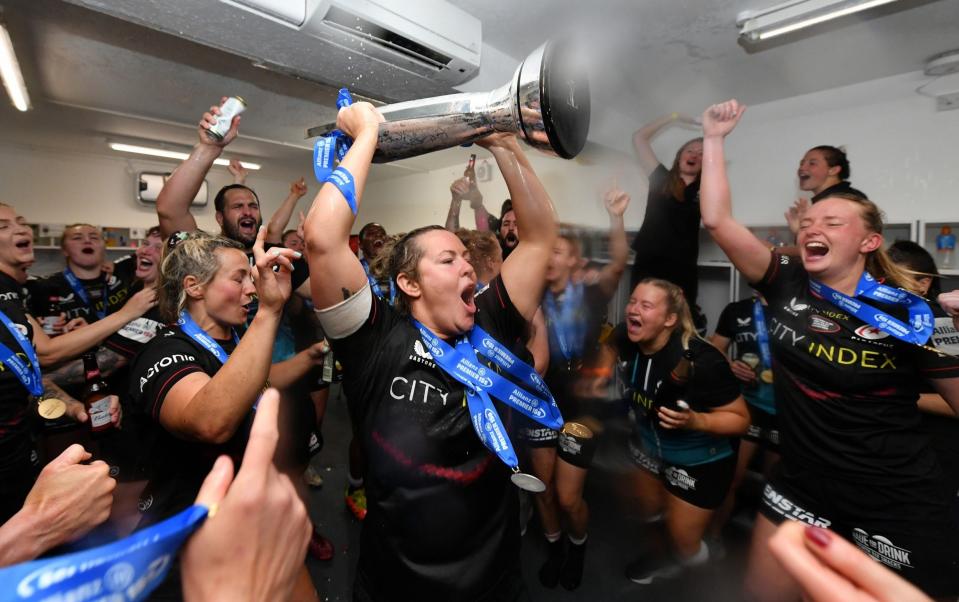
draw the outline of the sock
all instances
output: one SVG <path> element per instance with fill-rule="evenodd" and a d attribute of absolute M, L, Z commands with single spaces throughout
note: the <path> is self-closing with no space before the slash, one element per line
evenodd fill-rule
<path fill-rule="evenodd" d="M 586 534 L 581 538 L 575 538 L 569 535 L 568 538 L 572 544 L 569 548 L 566 559 L 561 572 L 559 580 L 561 585 L 566 589 L 570 591 L 577 589 L 581 582 L 583 570 L 587 536 Z"/>
<path fill-rule="evenodd" d="M 688 568 L 699 566 L 706 563 L 709 559 L 709 550 L 707 545 L 701 541 L 699 549 L 695 554 L 690 557 L 679 561 L 682 566 Z"/>
<path fill-rule="evenodd" d="M 561 571 L 566 560 L 565 556 L 564 543 L 561 538 L 561 532 L 546 534 L 548 552 L 546 560 L 539 570 L 539 578 L 542 585 L 547 588 L 555 588 L 559 581 Z"/>

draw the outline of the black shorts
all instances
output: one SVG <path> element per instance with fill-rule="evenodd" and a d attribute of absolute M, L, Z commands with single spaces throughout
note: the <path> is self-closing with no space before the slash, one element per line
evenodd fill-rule
<path fill-rule="evenodd" d="M 932 482 L 917 483 L 891 495 L 888 487 L 851 483 L 846 479 L 825 477 L 820 470 L 789 470 L 780 464 L 764 489 L 760 513 L 774 523 L 779 524 L 785 520 L 795 520 L 830 529 L 853 543 L 868 555 L 934 597 L 953 596 L 959 593 L 959 557 L 955 550 L 959 531 L 950 516 L 949 500 L 940 483 Z M 907 496 L 909 503 L 903 504 L 893 498 Z"/>
<path fill-rule="evenodd" d="M 595 436 L 585 437 L 577 437 L 565 430 L 559 432 L 557 441 L 558 449 L 557 455 L 561 459 L 570 464 L 579 468 L 585 469 L 589 468 L 597 446 L 597 440 Z"/>
<path fill-rule="evenodd" d="M 631 440 L 629 446 L 631 457 L 638 467 L 659 477 L 663 482 L 666 490 L 672 495 L 686 502 L 703 509 L 714 510 L 720 507 L 726 498 L 734 476 L 737 458 L 735 453 L 720 459 L 705 463 L 690 466 L 668 463 L 648 454 Z"/>
<path fill-rule="evenodd" d="M 780 434 L 778 416 L 767 412 L 753 405 L 749 405 L 748 408 L 751 418 L 751 422 L 746 432 L 742 437 L 745 440 L 756 443 L 771 451 L 779 453 Z"/>
<path fill-rule="evenodd" d="M 557 447 L 558 431 L 544 426 L 523 414 L 518 411 L 510 410 L 510 428 L 511 436 L 517 444 L 529 448 Z"/>

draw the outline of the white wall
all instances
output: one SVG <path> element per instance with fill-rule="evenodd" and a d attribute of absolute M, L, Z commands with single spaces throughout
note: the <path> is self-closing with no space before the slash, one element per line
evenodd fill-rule
<path fill-rule="evenodd" d="M 851 160 L 853 184 L 871 196 L 886 211 L 889 221 L 959 220 L 959 174 L 956 145 L 959 140 L 959 110 L 936 112 L 934 99 L 917 94 L 914 89 L 930 80 L 917 72 L 750 107 L 736 131 L 729 137 L 727 153 L 736 216 L 749 225 L 781 224 L 783 211 L 799 196 L 795 172 L 804 151 L 819 144 L 844 145 Z M 553 198 L 562 221 L 602 227 L 607 223 L 597 192 L 615 174 L 634 199 L 627 215 L 627 228 L 639 228 L 645 203 L 646 184 L 631 156 L 611 151 L 592 159 L 591 164 L 549 158 L 530 150 L 530 158 Z M 443 223 L 448 206 L 448 184 L 462 173 L 460 167 L 371 183 L 358 221 L 380 220 L 388 229 L 398 231 L 429 223 Z M 678 146 L 698 133 L 690 129 L 670 128 L 657 138 L 654 147 L 663 162 L 669 164 Z M 507 191 L 498 175 L 490 182 L 481 184 L 487 208 L 495 213 Z M 623 123 L 622 134 L 627 139 L 639 123 Z M 473 224 L 469 209 L 464 207 L 462 225 Z M 485 158 L 485 151 L 463 149 L 463 165 L 471 151 Z"/>
<path fill-rule="evenodd" d="M 782 213 L 797 195 L 795 169 L 806 148 L 825 143 L 846 146 L 852 163 L 852 183 L 872 196 L 894 221 L 926 220 L 959 220 L 959 172 L 956 168 L 956 142 L 959 138 L 959 111 L 936 112 L 934 100 L 917 94 L 914 90 L 929 79 L 918 72 L 751 107 L 727 144 L 736 215 L 747 224 L 781 223 Z M 138 170 L 170 171 L 176 163 L 123 158 L 118 155 L 83 154 L 4 142 L 0 133 L 0 200 L 15 205 L 30 222 L 65 223 L 87 221 L 106 226 L 148 226 L 156 223 L 152 207 L 139 206 L 134 199 L 134 176 Z M 616 176 L 634 199 L 627 215 L 627 226 L 633 230 L 641 224 L 647 186 L 630 155 L 591 147 L 574 162 L 550 158 L 530 149 L 529 156 L 556 203 L 562 221 L 604 228 L 608 223 L 599 198 L 600 191 Z M 370 183 L 357 225 L 373 220 L 382 222 L 389 231 L 399 231 L 429 223 L 444 223 L 449 201 L 449 183 L 463 172 L 459 166 Z M 294 165 L 284 173 L 253 174 L 248 183 L 257 190 L 267 217 L 287 193 L 289 180 L 309 167 Z M 215 166 L 208 177 L 211 193 L 210 205 L 195 210 L 200 227 L 215 230 L 211 195 L 231 178 L 225 168 Z M 664 162 L 669 163 L 680 143 L 698 134 L 690 129 L 669 128 L 654 143 Z M 493 180 L 480 183 L 488 209 L 495 214 L 507 192 L 496 170 Z M 481 148 L 462 149 L 463 168 L 471 151 L 478 154 L 480 161 L 490 156 Z M 622 123 L 622 136 L 627 139 L 639 123 Z M 307 208 L 317 185 L 310 181 L 310 191 L 298 206 Z M 462 225 L 472 225 L 471 211 L 464 205 Z"/>
<path fill-rule="evenodd" d="M 176 162 L 129 159 L 116 155 L 85 154 L 32 147 L 0 142 L 0 200 L 14 206 L 31 223 L 67 224 L 81 221 L 103 226 L 130 227 L 149 227 L 157 223 L 154 206 L 140 205 L 135 199 L 136 174 L 140 171 L 170 172 L 177 166 Z M 272 173 L 273 178 L 252 173 L 247 182 L 261 198 L 265 220 L 287 195 L 294 170 L 287 174 Z M 194 207 L 193 211 L 200 227 L 212 231 L 219 231 L 214 217 L 213 198 L 219 188 L 232 182 L 232 177 L 225 167 L 215 166 L 208 175 L 209 201 L 205 207 Z M 300 201 L 300 208 L 306 208 L 313 196 L 309 194 Z M 307 176 L 308 164 L 298 171 Z M 311 188 L 314 195 L 317 189 L 314 183 Z M 292 227 L 297 224 L 295 212 Z"/>

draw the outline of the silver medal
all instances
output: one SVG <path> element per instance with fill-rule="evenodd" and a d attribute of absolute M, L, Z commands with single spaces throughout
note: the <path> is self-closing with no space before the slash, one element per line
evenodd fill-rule
<path fill-rule="evenodd" d="M 539 493 L 545 491 L 546 487 L 544 483 L 535 476 L 517 471 L 512 474 L 510 478 L 514 485 L 526 491 L 533 493 Z"/>

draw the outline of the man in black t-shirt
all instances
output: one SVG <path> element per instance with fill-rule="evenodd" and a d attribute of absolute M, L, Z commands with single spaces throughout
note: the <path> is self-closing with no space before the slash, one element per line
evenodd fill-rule
<path fill-rule="evenodd" d="M 61 243 L 66 262 L 65 270 L 43 278 L 28 281 L 27 286 L 30 293 L 30 310 L 32 315 L 42 321 L 46 333 L 51 336 L 62 334 L 62 324 L 58 324 L 56 318 L 64 313 L 64 321 L 69 322 L 81 318 L 87 323 L 91 323 L 121 307 L 130 295 L 137 265 L 132 256 L 125 257 L 115 262 L 111 273 L 103 271 L 105 248 L 100 229 L 88 224 L 75 224 L 65 227 Z"/>

